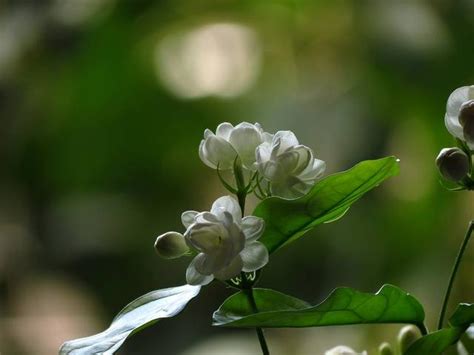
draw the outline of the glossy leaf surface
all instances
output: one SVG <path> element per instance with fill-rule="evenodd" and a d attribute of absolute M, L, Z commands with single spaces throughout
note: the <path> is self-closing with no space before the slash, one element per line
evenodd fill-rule
<path fill-rule="evenodd" d="M 399 170 L 398 161 L 395 157 L 388 157 L 383 159 L 364 161 L 358 164 L 349 170 L 331 175 L 321 180 L 304 196 L 298 199 L 290 200 L 274 197 L 263 200 L 256 208 L 253 214 L 264 219 L 266 224 L 264 233 L 260 240 L 268 249 L 270 253 L 275 251 L 284 245 L 294 241 L 313 228 L 322 223 L 329 223 L 343 216 L 350 206 L 366 193 L 388 178 L 397 174 Z"/>
<path fill-rule="evenodd" d="M 385 285 L 375 294 L 360 292 L 350 288 L 336 288 L 323 302 L 314 306 L 293 297 L 269 289 L 254 289 L 254 296 L 259 312 L 254 314 L 248 299 L 243 291 L 237 293 L 228 298 L 214 314 L 214 326 L 241 327 L 313 327 L 339 325 L 385 323 L 409 323 L 417 325 L 422 325 L 424 318 L 424 312 L 422 306 L 414 297 L 402 290 L 392 285 Z"/>
<path fill-rule="evenodd" d="M 160 319 L 172 317 L 181 312 L 188 302 L 198 294 L 200 290 L 200 286 L 183 285 L 185 286 L 169 288 L 153 291 L 140 297 L 129 304 L 114 318 L 109 328 L 102 332 L 95 335 L 66 342 L 61 346 L 60 355 L 70 354 L 79 355 L 102 354 L 106 355 L 111 354 L 118 350 L 128 337 L 140 330 L 155 323 Z"/>
<path fill-rule="evenodd" d="M 428 354 L 437 355 L 441 354 L 451 346 L 457 343 L 470 324 L 474 322 L 474 304 L 460 304 L 457 308 L 452 316 L 450 317 L 448 326 L 440 330 L 431 333 L 419 339 L 411 346 L 410 346 L 405 355 L 424 355 Z"/>

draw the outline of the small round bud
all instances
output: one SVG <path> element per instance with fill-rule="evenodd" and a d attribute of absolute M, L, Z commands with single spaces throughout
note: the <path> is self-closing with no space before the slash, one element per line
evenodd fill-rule
<path fill-rule="evenodd" d="M 457 182 L 461 180 L 466 177 L 469 171 L 469 158 L 461 149 L 457 148 L 443 148 L 436 159 L 436 163 L 441 174 L 444 178 L 450 181 Z"/>
<path fill-rule="evenodd" d="M 406 326 L 401 329 L 398 335 L 398 342 L 401 355 L 402 354 L 404 354 L 408 349 L 419 337 L 419 333 L 416 327 L 412 325 L 408 325 L 410 326 Z"/>
<path fill-rule="evenodd" d="M 188 246 L 187 246 L 183 235 L 177 232 L 168 232 L 157 237 L 154 246 L 157 254 L 163 258 L 167 259 L 171 259 L 180 257 L 187 253 L 189 250 Z"/>
<path fill-rule="evenodd" d="M 364 351 L 360 353 L 355 351 L 352 348 L 345 346 L 340 345 L 342 346 L 337 346 L 325 352 L 325 355 L 367 355 L 367 353 L 368 352 Z"/>
<path fill-rule="evenodd" d="M 379 355 L 394 355 L 395 353 L 392 348 L 392 347 L 389 343 L 385 342 L 381 344 L 378 349 Z"/>

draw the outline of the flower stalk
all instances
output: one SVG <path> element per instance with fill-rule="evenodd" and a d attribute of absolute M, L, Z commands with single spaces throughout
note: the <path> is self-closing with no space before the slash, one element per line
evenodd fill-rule
<path fill-rule="evenodd" d="M 236 184 L 238 188 L 236 195 L 243 215 L 245 215 L 245 207 L 247 192 L 241 169 L 236 160 L 234 163 L 234 173 Z M 241 286 L 242 290 L 247 297 L 252 309 L 253 313 L 258 313 L 258 309 L 256 303 L 253 293 L 253 286 L 251 282 L 248 282 L 245 273 L 241 271 L 241 279 L 242 277 Z M 262 328 L 256 327 L 256 331 L 257 335 L 263 355 L 268 355 L 270 354 L 266 340 Z"/>
<path fill-rule="evenodd" d="M 471 236 L 474 229 L 474 221 L 470 220 L 466 233 L 453 266 L 446 291 L 442 306 L 440 313 L 438 324 L 438 330 L 440 330 L 443 326 L 444 319 L 451 292 L 457 272 L 461 263 L 463 256 L 469 242 Z"/>

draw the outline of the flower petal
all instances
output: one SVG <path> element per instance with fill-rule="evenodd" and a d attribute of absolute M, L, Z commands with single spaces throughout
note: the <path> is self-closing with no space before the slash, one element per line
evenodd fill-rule
<path fill-rule="evenodd" d="M 448 99 L 446 109 L 446 113 L 451 116 L 458 116 L 462 104 L 469 100 L 474 99 L 474 86 L 465 86 L 458 88 L 451 93 Z"/>
<path fill-rule="evenodd" d="M 446 112 L 445 119 L 445 125 L 450 134 L 464 141 L 463 130 L 463 129 L 459 121 L 458 115 L 454 116 L 455 115 L 450 115 Z"/>
<path fill-rule="evenodd" d="M 238 125 L 234 128 L 230 134 L 229 141 L 237 152 L 244 166 L 251 169 L 255 160 L 255 151 L 258 146 L 262 143 L 262 137 L 260 132 L 257 127 L 252 124 L 245 122 Z"/>
<path fill-rule="evenodd" d="M 451 93 L 448 99 L 446 108 L 445 123 L 447 130 L 454 136 L 464 141 L 464 139 L 462 127 L 459 122 L 459 117 L 460 109 L 463 103 L 469 100 L 474 99 L 474 86 L 465 86 L 458 88 Z"/>
<path fill-rule="evenodd" d="M 209 212 L 201 212 L 196 216 L 195 221 L 198 223 L 220 223 L 220 220 L 213 214 Z"/>
<path fill-rule="evenodd" d="M 255 152 L 257 165 L 258 164 L 263 164 L 270 160 L 272 149 L 271 143 L 267 142 L 264 142 L 257 147 Z"/>
<path fill-rule="evenodd" d="M 220 137 L 228 141 L 229 141 L 229 137 L 234 127 L 233 126 L 233 125 L 227 122 L 226 122 L 219 124 L 216 130 L 216 136 Z"/>
<path fill-rule="evenodd" d="M 242 219 L 241 227 L 246 239 L 247 243 L 255 241 L 260 237 L 264 230 L 264 220 L 261 218 L 253 216 L 247 216 Z"/>
<path fill-rule="evenodd" d="M 222 222 L 224 219 L 223 211 L 229 212 L 232 216 L 234 221 L 239 225 L 242 217 L 242 213 L 239 205 L 237 201 L 233 197 L 229 196 L 222 196 L 216 200 L 213 204 L 211 208 L 211 213 L 218 217 Z"/>
<path fill-rule="evenodd" d="M 187 228 L 195 222 L 195 218 L 199 213 L 199 212 L 191 210 L 190 210 L 182 213 L 181 218 L 182 223 L 185 228 Z"/>
<path fill-rule="evenodd" d="M 215 278 L 219 279 L 224 281 L 232 278 L 236 276 L 242 271 L 243 263 L 242 258 L 238 255 L 237 255 L 228 266 L 214 273 Z"/>
<path fill-rule="evenodd" d="M 204 141 L 202 148 L 200 148 L 200 156 L 204 163 L 212 168 L 216 169 L 219 164 L 219 169 L 232 169 L 234 161 L 237 155 L 237 153 L 230 143 L 224 139 L 213 135 L 212 135 L 207 138 Z"/>
<path fill-rule="evenodd" d="M 222 244 L 228 242 L 227 240 L 229 239 L 227 231 L 222 224 L 218 223 L 196 223 L 191 225 L 185 233 L 184 236 L 189 245 L 201 252 L 211 253 L 215 252 L 223 247 Z"/>
<path fill-rule="evenodd" d="M 286 180 L 282 181 L 274 182 L 271 183 L 271 191 L 272 195 L 287 199 L 292 199 L 300 197 L 304 195 L 304 192 L 302 192 L 293 188 L 296 184 L 300 184 L 302 182 L 298 178 L 289 176 Z"/>
<path fill-rule="evenodd" d="M 298 175 L 298 178 L 303 181 L 308 182 L 313 182 L 323 174 L 326 168 L 326 164 L 324 161 L 317 159 L 313 159 L 313 160 L 302 173 Z"/>
<path fill-rule="evenodd" d="M 210 275 L 217 271 L 222 269 L 226 267 L 229 263 L 229 257 L 223 253 L 213 254 L 207 254 L 201 253 L 195 258 L 196 260 L 194 266 L 198 272 L 204 275 Z"/>
<path fill-rule="evenodd" d="M 273 144 L 274 146 L 278 140 L 279 142 L 279 153 L 281 153 L 294 146 L 299 145 L 299 144 L 298 140 L 293 132 L 289 131 L 279 131 L 274 135 L 273 140 Z"/>
<path fill-rule="evenodd" d="M 254 271 L 260 269 L 268 263 L 269 257 L 268 251 L 266 247 L 262 243 L 258 242 L 254 242 L 247 244 L 244 250 L 240 253 L 243 263 L 243 271 L 248 272 Z"/>
<path fill-rule="evenodd" d="M 204 275 L 198 272 L 195 267 L 195 264 L 198 259 L 199 255 L 198 254 L 191 262 L 186 271 L 186 279 L 188 284 L 193 285 L 206 285 L 210 283 L 213 279 L 214 277 L 211 275 Z"/>
<path fill-rule="evenodd" d="M 205 144 L 206 140 L 204 139 L 202 140 L 201 141 L 199 147 L 199 156 L 202 162 L 206 165 L 210 167 L 215 169 L 216 168 L 214 163 L 210 162 L 207 157 L 207 154 L 205 148 Z"/>

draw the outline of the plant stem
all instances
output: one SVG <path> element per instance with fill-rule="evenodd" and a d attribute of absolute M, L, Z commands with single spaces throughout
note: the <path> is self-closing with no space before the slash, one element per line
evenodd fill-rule
<path fill-rule="evenodd" d="M 424 336 L 428 334 L 428 330 L 425 325 L 424 323 L 419 323 L 421 324 L 417 324 L 418 329 L 419 329 L 422 336 Z"/>
<path fill-rule="evenodd" d="M 270 354 L 262 328 L 256 327 L 256 330 L 258 338 L 262 352 L 263 355 L 268 355 Z M 253 290 L 251 285 L 250 287 L 246 288 L 243 290 L 247 297 L 251 306 L 252 310 L 254 313 L 258 313 L 258 309 L 253 294 Z M 243 280 L 245 280 L 245 276 L 243 272 L 242 275 Z"/>
<path fill-rule="evenodd" d="M 234 167 L 235 178 L 238 189 L 236 194 L 238 199 L 239 205 L 241 209 L 242 217 L 244 217 L 245 213 L 245 204 L 246 200 L 247 192 L 244 188 L 243 178 L 240 171 Z M 248 299 L 252 309 L 253 313 L 258 313 L 258 309 L 254 298 L 252 285 L 248 283 L 245 273 L 241 272 L 243 291 L 246 295 Z M 268 355 L 270 354 L 262 328 L 255 327 L 262 352 L 263 355 Z"/>
<path fill-rule="evenodd" d="M 458 253 L 454 263 L 448 283 L 439 318 L 438 325 L 438 330 L 442 328 L 447 306 L 453 285 L 458 269 L 463 257 L 466 248 L 469 242 L 472 233 L 474 229 L 474 221 L 470 221 L 465 236 Z"/>

